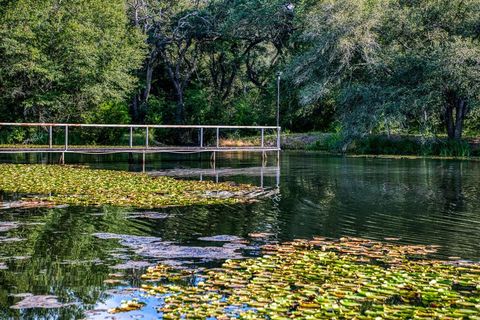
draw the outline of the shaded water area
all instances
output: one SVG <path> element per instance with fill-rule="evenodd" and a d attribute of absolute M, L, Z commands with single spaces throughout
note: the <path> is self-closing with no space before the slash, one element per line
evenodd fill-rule
<path fill-rule="evenodd" d="M 117 319 L 142 317 L 148 319 L 159 317 L 155 309 L 163 302 L 154 298 L 145 298 L 135 289 L 140 283 L 140 276 L 148 265 L 160 262 L 186 268 L 215 267 L 224 259 L 258 255 L 262 243 L 320 236 L 333 237 L 351 236 L 413 244 L 440 244 L 438 256 L 445 259 L 453 256 L 480 262 L 480 162 L 423 159 L 406 160 L 333 157 L 314 153 L 284 152 L 278 170 L 271 156 L 267 168 L 262 168 L 260 158 L 253 155 L 223 155 L 217 162 L 215 171 L 211 168 L 206 154 L 201 162 L 198 155 L 182 156 L 148 155 L 145 171 L 155 174 L 168 174 L 185 178 L 243 182 L 261 185 L 273 191 L 271 197 L 249 204 L 202 207 L 181 207 L 146 211 L 109 207 L 67 207 L 17 209 L 0 209 L 0 319 L 36 319 L 113 318 L 105 311 L 118 305 L 121 300 L 137 297 L 148 304 L 143 310 L 113 316 Z M 73 156 L 67 156 L 67 163 L 87 164 L 91 167 L 138 171 L 144 170 L 141 162 L 135 155 L 133 164 L 129 164 L 126 156 Z M 0 162 L 46 162 L 57 160 L 39 155 L 2 155 Z M 13 201 L 22 195 L 0 193 L 0 201 Z"/>

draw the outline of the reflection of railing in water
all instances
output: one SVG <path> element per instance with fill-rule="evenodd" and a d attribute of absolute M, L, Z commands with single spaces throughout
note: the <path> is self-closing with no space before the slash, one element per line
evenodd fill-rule
<path fill-rule="evenodd" d="M 175 169 L 156 171 L 150 171 L 148 175 L 159 176 L 184 177 L 199 177 L 200 182 L 206 177 L 214 177 L 216 182 L 218 183 L 220 177 L 240 176 L 256 177 L 260 177 L 260 184 L 261 188 L 265 188 L 264 177 L 275 177 L 275 187 L 279 188 L 280 182 L 280 166 L 269 166 L 271 167 L 262 166 L 260 167 L 236 168 L 225 168 L 217 169 L 219 168 L 203 169 L 196 168 L 184 169 Z"/>
<path fill-rule="evenodd" d="M 33 127 L 42 128 L 48 131 L 48 143 L 44 145 L 32 146 L 27 144 L 19 146 L 0 146 L 0 153 L 61 153 L 61 162 L 64 163 L 66 153 L 97 154 L 128 153 L 143 153 L 145 163 L 145 154 L 154 153 L 176 153 L 181 154 L 210 152 L 212 155 L 211 160 L 215 165 L 216 155 L 217 152 L 261 152 L 263 161 L 266 161 L 266 152 L 277 151 L 277 163 L 279 159 L 279 151 L 281 150 L 280 127 L 270 126 L 234 126 L 212 125 L 134 125 L 112 124 L 72 124 L 50 123 L 0 123 L 0 130 L 5 127 Z M 69 130 L 72 128 L 96 128 L 129 129 L 129 141 L 128 145 L 110 146 L 92 146 L 88 145 L 84 146 L 76 146 L 69 143 Z M 149 131 L 153 129 L 192 129 L 199 130 L 199 140 L 197 146 L 152 146 Z M 258 130 L 260 133 L 258 146 L 222 146 L 220 136 L 222 130 Z M 53 128 L 63 128 L 63 144 L 59 146 L 54 144 Z M 134 145 L 134 130 L 143 130 L 145 135 L 143 145 Z M 274 130 L 276 134 L 275 138 L 276 142 L 272 145 L 268 145 L 265 140 L 265 130 Z M 215 130 L 215 137 L 213 145 L 209 145 L 204 138 L 205 130 Z"/>

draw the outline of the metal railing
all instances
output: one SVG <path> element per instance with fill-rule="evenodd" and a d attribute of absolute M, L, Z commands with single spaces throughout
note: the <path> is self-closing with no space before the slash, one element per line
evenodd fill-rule
<path fill-rule="evenodd" d="M 281 127 L 271 126 L 237 126 L 215 125 L 146 125 L 124 124 L 80 124 L 58 123 L 0 123 L 0 131 L 5 127 L 40 127 L 48 130 L 48 148 L 28 148 L 28 144 L 23 148 L 15 148 L 19 152 L 70 152 L 87 153 L 90 149 L 99 152 L 103 150 L 99 146 L 91 147 L 85 146 L 80 149 L 71 148 L 69 144 L 69 128 L 124 128 L 129 129 L 129 142 L 128 146 L 116 146 L 103 151 L 107 153 L 110 152 L 132 152 L 141 151 L 156 152 L 183 151 L 199 152 L 212 151 L 217 151 L 221 152 L 230 151 L 281 151 Z M 199 129 L 199 146 L 189 147 L 172 146 L 164 147 L 151 147 L 149 139 L 150 134 L 149 129 Z M 244 147 L 240 146 L 221 147 L 220 130 L 238 130 L 240 129 L 260 130 L 260 145 Z M 63 148 L 55 147 L 53 143 L 53 129 L 59 127 L 64 129 L 64 144 Z M 143 146 L 134 145 L 134 129 L 145 129 L 145 141 Z M 205 129 L 215 129 L 215 142 L 213 147 L 205 145 L 204 136 Z M 265 130 L 274 130 L 276 135 L 276 142 L 274 146 L 267 146 L 265 142 Z M 6 146 L 0 147 L 0 151 L 5 153 L 14 151 Z"/>

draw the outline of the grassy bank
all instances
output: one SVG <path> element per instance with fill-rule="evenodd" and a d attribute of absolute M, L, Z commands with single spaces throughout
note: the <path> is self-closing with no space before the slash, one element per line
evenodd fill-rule
<path fill-rule="evenodd" d="M 322 151 L 332 153 L 338 153 L 350 155 L 384 155 L 407 156 L 439 157 L 446 158 L 463 158 L 476 157 L 480 156 L 480 144 L 478 139 L 467 139 L 460 141 L 452 141 L 443 137 L 431 138 L 425 138 L 413 135 L 393 136 L 373 135 L 358 139 L 353 140 L 346 143 L 341 134 L 335 133 L 325 133 L 314 132 L 310 133 L 292 133 L 282 134 L 282 149 L 287 150 L 299 150 Z M 248 138 L 226 139 L 221 142 L 231 146 L 236 145 L 251 146 L 260 144 L 260 139 L 256 137 L 246 137 Z M 273 145 L 276 143 L 275 136 L 266 136 L 267 145 Z"/>
<path fill-rule="evenodd" d="M 339 240 L 328 240 L 320 237 L 311 241 L 301 240 L 280 245 L 269 245 L 264 247 L 264 257 L 244 260 L 227 260 L 221 268 L 196 274 L 201 280 L 192 285 L 192 273 L 161 265 L 150 269 L 141 279 L 148 281 L 142 288 L 150 295 L 158 296 L 162 301 L 159 310 L 165 319 L 198 319 L 202 318 L 229 319 L 428 319 L 480 319 L 480 264 L 434 260 L 427 257 L 436 251 L 436 246 L 408 246 L 351 238 L 343 238 Z M 114 313 L 143 307 L 141 300 L 110 311 Z"/>
<path fill-rule="evenodd" d="M 117 171 L 103 170 L 97 170 L 81 167 L 50 165 L 26 165 L 0 164 L 0 191 L 27 194 L 34 194 L 33 198 L 28 197 L 24 200 L 32 202 L 89 206 L 90 205 L 105 205 L 124 206 L 142 208 L 154 208 L 170 206 L 191 205 L 201 205 L 240 202 L 244 195 L 255 188 L 248 185 L 235 185 L 227 183 L 220 183 L 179 180 L 167 177 L 152 177 L 145 174 Z"/>

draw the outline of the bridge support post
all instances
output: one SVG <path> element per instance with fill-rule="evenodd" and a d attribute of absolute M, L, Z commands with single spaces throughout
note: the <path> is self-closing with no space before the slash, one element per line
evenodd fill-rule
<path fill-rule="evenodd" d="M 214 150 L 211 155 L 210 162 L 211 167 L 215 170 L 216 166 L 216 153 Z"/>

